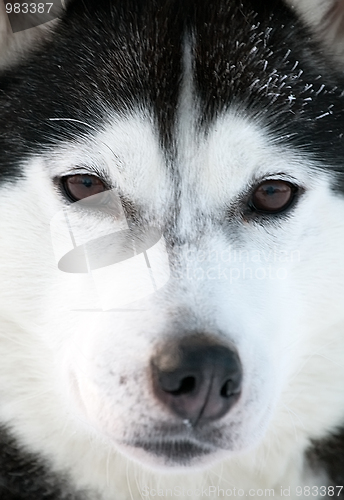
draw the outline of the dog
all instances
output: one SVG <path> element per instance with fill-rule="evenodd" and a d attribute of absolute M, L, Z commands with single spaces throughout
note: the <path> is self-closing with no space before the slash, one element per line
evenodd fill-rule
<path fill-rule="evenodd" d="M 344 498 L 344 261 L 344 80 L 341 68 L 341 2 L 302 1 L 294 5 L 277 0 L 113 0 L 71 0 L 45 41 L 0 74 L 0 207 L 2 236 L 0 242 L 0 345 L 1 499 L 6 500 L 123 500 L 162 497 L 201 499 L 236 497 Z"/>

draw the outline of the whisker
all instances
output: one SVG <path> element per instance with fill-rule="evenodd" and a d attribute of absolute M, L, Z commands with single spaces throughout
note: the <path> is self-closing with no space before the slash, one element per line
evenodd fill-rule
<path fill-rule="evenodd" d="M 126 467 L 126 475 L 127 483 L 131 500 L 135 500 L 134 499 L 131 487 L 129 476 L 129 461 L 127 458 Z"/>
<path fill-rule="evenodd" d="M 82 121 L 77 119 L 69 118 L 48 118 L 49 121 L 68 121 L 82 124 L 97 132 L 99 131 L 94 127 L 85 122 Z"/>

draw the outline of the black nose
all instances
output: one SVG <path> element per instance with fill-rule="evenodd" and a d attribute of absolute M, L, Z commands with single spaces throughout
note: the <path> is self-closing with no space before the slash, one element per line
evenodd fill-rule
<path fill-rule="evenodd" d="M 167 344 L 152 361 L 153 386 L 157 396 L 172 412 L 193 424 L 218 419 L 225 415 L 237 400 L 240 394 L 242 375 L 241 363 L 236 352 L 222 345 L 215 344 L 207 339 L 191 338 L 174 345 Z"/>

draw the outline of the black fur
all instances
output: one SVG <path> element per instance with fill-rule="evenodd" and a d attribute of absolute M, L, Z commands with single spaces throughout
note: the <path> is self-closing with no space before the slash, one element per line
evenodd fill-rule
<path fill-rule="evenodd" d="M 4 428 L 1 428 L 0 433 L 0 496 L 1 500 L 85 500 L 90 497 L 85 492 L 78 494 L 72 491 L 66 479 L 50 472 L 48 463 L 32 454 L 19 448 L 16 442 Z M 97 496 L 92 496 L 92 500 L 96 500 Z"/>
<path fill-rule="evenodd" d="M 5 74 L 0 80 L 0 149 L 2 153 L 0 160 L 0 177 L 10 178 L 19 173 L 18 164 L 26 156 L 50 147 L 61 141 L 72 139 L 89 131 L 89 127 L 75 122 L 51 122 L 50 118 L 68 117 L 87 123 L 90 127 L 99 126 L 107 120 L 110 111 L 120 115 L 130 111 L 140 105 L 153 113 L 164 144 L 170 143 L 177 104 L 181 74 L 182 47 L 184 19 L 179 2 L 172 1 L 120 0 L 114 2 L 101 0 L 85 2 L 76 1 L 71 4 L 66 15 L 60 24 L 53 40 L 37 53 L 23 66 Z"/>
<path fill-rule="evenodd" d="M 272 131 L 272 137 L 305 153 L 326 169 L 329 165 L 339 173 L 338 183 L 333 187 L 344 190 L 344 180 L 342 162 L 344 147 L 343 125 L 344 121 L 344 79 L 313 39 L 308 31 L 280 1 L 268 0 L 249 0 L 245 1 L 215 0 L 211 2 L 195 2 L 191 24 L 196 26 L 196 42 L 194 47 L 197 94 L 201 101 L 202 123 L 207 124 L 231 105 L 246 115 L 251 114 L 252 118 L 263 122 Z"/>
<path fill-rule="evenodd" d="M 344 429 L 340 429 L 334 434 L 324 440 L 314 441 L 314 442 L 308 453 L 308 458 L 311 466 L 315 471 L 325 469 L 329 478 L 329 485 L 334 486 L 343 486 L 343 487 L 338 496 L 339 488 L 335 488 L 335 496 L 338 498 L 344 498 Z"/>

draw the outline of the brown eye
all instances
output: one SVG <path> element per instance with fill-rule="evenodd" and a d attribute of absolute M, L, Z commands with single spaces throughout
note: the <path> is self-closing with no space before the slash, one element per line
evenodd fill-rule
<path fill-rule="evenodd" d="M 278 180 L 269 180 L 260 184 L 254 191 L 250 201 L 251 208 L 259 212 L 268 213 L 277 213 L 282 211 L 288 207 L 292 202 L 297 189 L 295 186 L 286 181 Z"/>
<path fill-rule="evenodd" d="M 64 189 L 66 193 L 72 201 L 79 201 L 93 195 L 99 194 L 107 190 L 107 188 L 103 182 L 97 177 L 93 175 L 79 174 L 78 175 L 68 176 L 63 178 L 62 182 Z"/>

